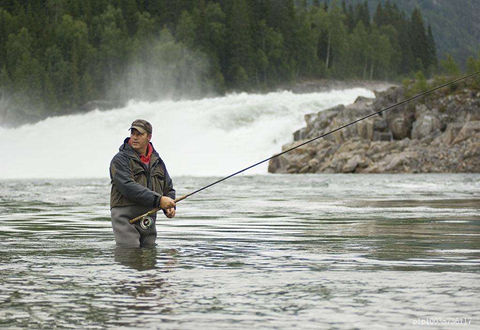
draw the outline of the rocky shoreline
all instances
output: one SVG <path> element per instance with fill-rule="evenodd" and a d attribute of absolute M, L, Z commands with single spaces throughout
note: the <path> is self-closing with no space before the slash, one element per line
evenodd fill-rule
<path fill-rule="evenodd" d="M 268 169 L 270 173 L 444 173 L 480 173 L 480 92 L 461 85 L 453 91 L 447 88 L 418 101 L 412 102 L 374 116 L 275 158 L 270 160 Z M 375 93 L 376 97 L 372 99 L 360 97 L 352 104 L 347 106 L 341 105 L 320 112 L 305 115 L 306 126 L 293 133 L 294 141 L 282 147 L 282 151 L 291 148 L 317 136 L 321 135 L 369 114 L 376 112 L 405 99 L 404 87 L 392 87 L 384 91 Z"/>

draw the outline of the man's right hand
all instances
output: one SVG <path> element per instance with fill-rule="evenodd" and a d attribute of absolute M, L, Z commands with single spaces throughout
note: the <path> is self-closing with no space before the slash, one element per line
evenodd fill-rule
<path fill-rule="evenodd" d="M 174 208 L 176 205 L 174 200 L 169 197 L 165 196 L 162 196 L 160 200 L 160 208 L 166 210 L 164 209 Z"/>

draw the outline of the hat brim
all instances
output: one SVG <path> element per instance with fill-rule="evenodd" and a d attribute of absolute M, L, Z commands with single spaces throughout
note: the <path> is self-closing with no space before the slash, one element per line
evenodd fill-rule
<path fill-rule="evenodd" d="M 132 126 L 128 129 L 130 130 L 134 129 L 140 132 L 141 134 L 148 133 L 144 128 L 137 126 Z"/>

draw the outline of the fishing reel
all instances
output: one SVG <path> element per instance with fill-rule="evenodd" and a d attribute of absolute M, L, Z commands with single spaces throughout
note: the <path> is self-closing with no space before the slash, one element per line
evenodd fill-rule
<path fill-rule="evenodd" d="M 144 230 L 146 230 L 152 227 L 154 223 L 154 221 L 151 217 L 147 216 L 141 219 L 139 223 L 140 227 Z"/>

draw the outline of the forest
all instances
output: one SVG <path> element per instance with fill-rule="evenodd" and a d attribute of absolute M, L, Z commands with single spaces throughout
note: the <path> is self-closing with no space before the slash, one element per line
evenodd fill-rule
<path fill-rule="evenodd" d="M 235 91 L 260 92 L 306 79 L 350 79 L 399 81 L 421 71 L 427 78 L 439 68 L 434 35 L 417 7 L 410 13 L 402 12 L 392 0 L 379 5 L 371 13 L 366 2 L 353 5 L 338 1 L 276 0 L 82 0 L 0 0 L 0 120 L 6 122 L 24 120 L 33 121 L 52 115 L 61 115 L 88 109 L 88 104 L 97 101 L 121 103 L 131 99 L 152 100 L 166 98 L 195 98 Z"/>
<path fill-rule="evenodd" d="M 410 0 L 406 1 L 394 1 L 401 11 L 410 12 L 416 7 L 420 8 L 425 22 L 428 22 L 435 37 L 435 42 L 438 58 L 443 59 L 451 55 L 464 71 L 466 68 L 466 63 L 469 57 L 476 57 L 480 49 L 480 20 L 478 20 L 478 14 L 480 11 L 480 1 L 476 0 L 459 0 L 455 1 L 447 0 Z M 371 11 L 374 11 L 379 2 L 385 3 L 386 0 L 344 0 L 348 4 L 355 4 L 367 1 Z"/>

